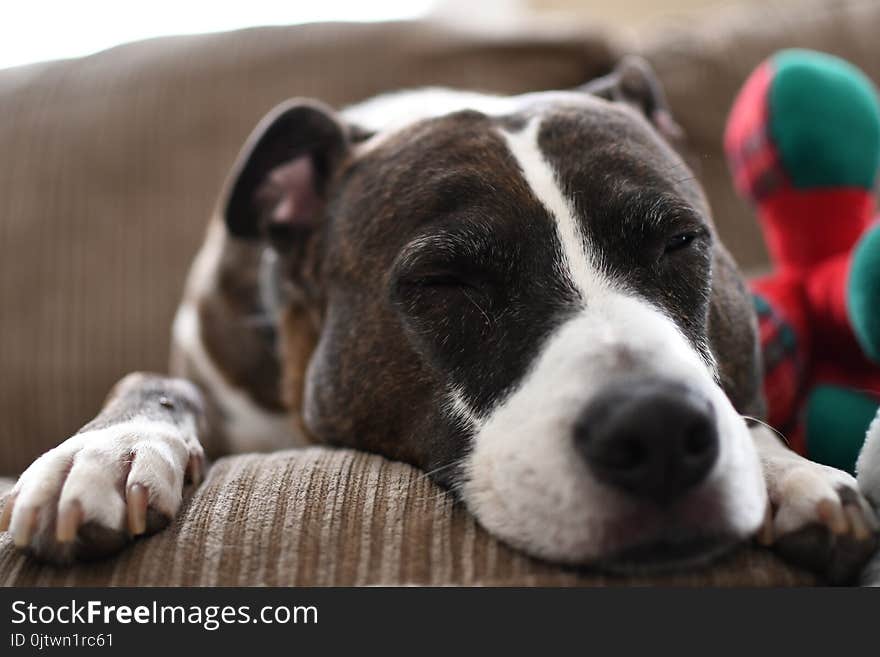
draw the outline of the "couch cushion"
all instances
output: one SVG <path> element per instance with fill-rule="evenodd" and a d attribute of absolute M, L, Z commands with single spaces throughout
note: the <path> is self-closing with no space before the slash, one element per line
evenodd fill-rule
<path fill-rule="evenodd" d="M 162 585 L 252 586 L 259 585 L 323 586 L 328 585 L 609 585 L 624 584 L 778 586 L 813 584 L 812 576 L 787 566 L 769 552 L 756 548 L 742 549 L 711 568 L 661 577 L 613 577 L 574 571 L 530 559 L 495 541 L 474 522 L 471 516 L 416 469 L 372 455 L 346 450 L 311 448 L 268 455 L 247 455 L 222 459 L 213 466 L 205 483 L 187 500 L 180 516 L 169 528 L 152 537 L 139 540 L 114 559 L 66 568 L 47 567 L 14 551 L 8 534 L 0 534 L 0 586 L 111 585 L 123 586 Z"/>

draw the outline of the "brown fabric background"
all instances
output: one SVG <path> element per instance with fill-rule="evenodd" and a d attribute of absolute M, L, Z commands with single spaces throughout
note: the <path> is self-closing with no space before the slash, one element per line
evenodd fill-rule
<path fill-rule="evenodd" d="M 338 106 L 394 88 L 439 84 L 507 92 L 573 86 L 606 71 L 620 51 L 641 51 L 657 66 L 676 114 L 687 132 L 725 240 L 746 267 L 760 267 L 765 260 L 750 212 L 733 198 L 719 147 L 725 113 L 739 84 L 759 60 L 779 47 L 801 44 L 844 55 L 880 79 L 880 4 L 863 0 L 806 0 L 783 8 L 760 8 L 642 35 L 633 41 L 589 31 L 564 34 L 477 36 L 426 23 L 312 25 L 155 40 L 121 47 L 87 58 L 0 71 L 0 368 L 0 475 L 13 475 L 92 417 L 112 383 L 128 371 L 165 369 L 169 328 L 187 266 L 197 246 L 220 185 L 243 139 L 266 110 L 291 95 L 314 96 Z M 68 570 L 43 569 L 13 552 L 7 535 L 0 536 L 0 583 L 231 584 L 288 583 L 605 583 L 604 578 L 585 578 L 519 557 L 490 539 L 425 480 L 406 466 L 344 452 L 312 450 L 299 454 L 237 457 L 221 461 L 172 528 L 105 563 Z M 763 551 L 745 551 L 714 570 L 676 580 L 683 583 L 794 584 L 811 580 L 784 567 Z"/>
<path fill-rule="evenodd" d="M 222 459 L 213 466 L 209 478 L 186 503 L 175 524 L 151 538 L 138 541 L 117 558 L 71 568 L 45 567 L 13 551 L 8 534 L 0 535 L 0 586 L 98 585 L 131 586 L 156 585 L 292 585 L 304 586 L 400 584 L 453 585 L 654 585 L 772 586 L 805 585 L 815 581 L 809 575 L 786 567 L 766 550 L 743 549 L 710 569 L 660 577 L 611 577 L 568 570 L 532 560 L 492 539 L 463 509 L 453 506 L 448 496 L 412 467 L 355 451 L 311 448 L 268 456 L 248 455 Z"/>

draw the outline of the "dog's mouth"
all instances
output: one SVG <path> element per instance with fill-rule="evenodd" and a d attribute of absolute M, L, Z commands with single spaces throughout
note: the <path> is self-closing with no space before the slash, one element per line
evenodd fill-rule
<path fill-rule="evenodd" d="M 741 544 L 741 540 L 728 536 L 713 536 L 678 540 L 656 540 L 625 548 L 602 560 L 595 565 L 598 569 L 612 574 L 633 575 L 667 573 L 709 565 Z"/>

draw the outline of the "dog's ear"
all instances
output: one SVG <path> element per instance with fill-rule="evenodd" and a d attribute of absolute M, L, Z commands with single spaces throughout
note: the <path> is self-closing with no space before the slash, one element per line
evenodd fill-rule
<path fill-rule="evenodd" d="M 622 58 L 613 71 L 605 76 L 592 80 L 579 88 L 583 91 L 611 101 L 627 103 L 642 113 L 668 142 L 675 143 L 683 139 L 683 132 L 672 116 L 661 84 L 649 63 L 641 57 L 631 55 Z"/>
<path fill-rule="evenodd" d="M 236 237 L 250 239 L 263 237 L 280 238 L 301 233 L 314 227 L 323 210 L 327 183 L 347 153 L 349 145 L 348 131 L 330 108 L 316 101 L 296 99 L 281 104 L 262 120 L 247 141 L 232 171 L 223 208 L 225 222 L 229 232 Z"/>

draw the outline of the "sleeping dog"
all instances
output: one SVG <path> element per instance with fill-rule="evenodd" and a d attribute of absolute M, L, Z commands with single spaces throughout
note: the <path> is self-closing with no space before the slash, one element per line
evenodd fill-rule
<path fill-rule="evenodd" d="M 680 567 L 706 561 L 753 536 L 838 582 L 851 579 L 874 549 L 876 520 L 851 476 L 794 455 L 762 423 L 761 373 L 754 315 L 740 273 L 718 239 L 702 189 L 673 146 L 677 129 L 647 64 L 629 57 L 611 74 L 575 90 L 502 97 L 435 89 L 385 95 L 338 113 L 315 101 L 289 100 L 263 120 L 242 150 L 191 270 L 173 329 L 172 378 L 136 372 L 117 383 L 96 420 L 34 462 L 18 480 L 0 521 L 19 547 L 47 560 L 62 562 L 107 554 L 167 524 L 180 508 L 184 483 L 204 476 L 205 454 L 279 449 L 311 442 L 352 447 L 414 464 L 452 492 L 491 534 L 532 555 L 556 562 L 620 570 Z"/>

